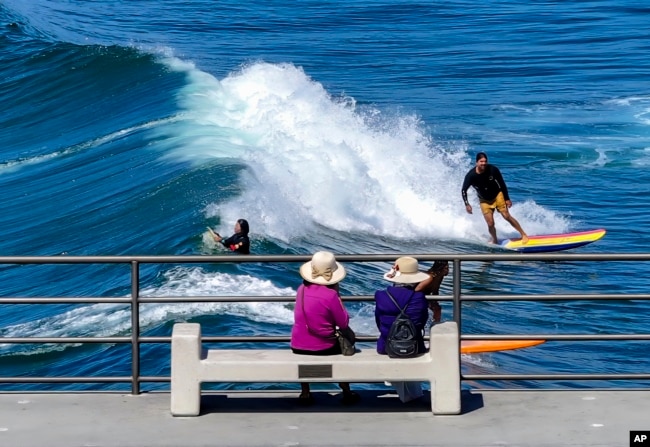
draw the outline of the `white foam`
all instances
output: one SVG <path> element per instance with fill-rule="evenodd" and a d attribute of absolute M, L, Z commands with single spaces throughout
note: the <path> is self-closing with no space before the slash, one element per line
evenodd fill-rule
<path fill-rule="evenodd" d="M 59 314 L 2 328 L 0 337 L 54 337 L 113 336 L 129 333 L 131 327 L 129 307 L 122 304 L 94 304 L 77 307 Z M 164 273 L 160 286 L 144 288 L 141 292 L 142 297 L 153 296 L 162 297 L 173 296 L 295 296 L 295 291 L 290 288 L 278 288 L 269 281 L 246 275 L 227 274 L 218 272 L 207 272 L 200 268 L 176 267 Z M 246 318 L 252 321 L 288 325 L 293 323 L 293 306 L 286 303 L 249 302 L 227 303 L 141 304 L 140 325 L 144 329 L 170 321 L 186 321 L 194 317 L 209 315 L 228 315 Z M 43 344 L 36 346 L 27 346 L 7 344 L 0 344 L 0 352 L 26 355 L 66 349 L 67 345 L 55 344 Z"/>
<path fill-rule="evenodd" d="M 175 135 L 165 143 L 168 156 L 198 164 L 235 161 L 246 167 L 240 174 L 241 193 L 228 200 L 210 204 L 205 209 L 206 217 L 219 216 L 223 222 L 233 222 L 241 216 L 255 216 L 253 228 L 258 232 L 285 241 L 313 233 L 316 224 L 337 231 L 355 231 L 372 235 L 417 238 L 470 239 L 483 241 L 486 237 L 485 223 L 480 213 L 467 214 L 461 199 L 460 190 L 464 176 L 473 164 L 465 142 L 439 144 L 433 138 L 428 127 L 416 115 L 403 112 L 387 112 L 371 106 L 358 107 L 353 98 L 333 95 L 300 68 L 290 64 L 254 63 L 220 80 L 179 59 L 169 58 L 164 61 L 174 68 L 187 73 L 188 85 L 179 93 L 178 101 L 183 110 L 177 123 L 164 130 Z M 516 205 L 512 211 L 525 228 L 541 228 L 543 233 L 566 231 L 566 220 L 561 216 L 528 200 L 525 205 Z M 508 224 L 497 219 L 497 227 L 505 236 L 517 234 Z"/>

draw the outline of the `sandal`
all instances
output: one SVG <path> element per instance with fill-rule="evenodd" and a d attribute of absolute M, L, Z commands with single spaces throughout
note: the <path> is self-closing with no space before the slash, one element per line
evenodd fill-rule
<path fill-rule="evenodd" d="M 299 396 L 298 401 L 300 405 L 305 406 L 309 406 L 314 404 L 315 403 L 315 399 L 314 398 L 310 392 L 306 392 L 308 393 L 301 393 Z"/>
<path fill-rule="evenodd" d="M 361 396 L 358 393 L 351 391 L 343 394 L 342 403 L 345 405 L 352 405 L 357 403 L 361 400 Z"/>

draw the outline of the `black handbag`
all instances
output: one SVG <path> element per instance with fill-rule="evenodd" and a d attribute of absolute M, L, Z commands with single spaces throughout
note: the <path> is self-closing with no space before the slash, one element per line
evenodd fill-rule
<path fill-rule="evenodd" d="M 355 348 L 356 336 L 353 330 L 348 326 L 346 329 L 337 328 L 335 332 L 337 340 L 341 349 L 342 355 L 347 356 L 352 356 L 355 352 Z"/>

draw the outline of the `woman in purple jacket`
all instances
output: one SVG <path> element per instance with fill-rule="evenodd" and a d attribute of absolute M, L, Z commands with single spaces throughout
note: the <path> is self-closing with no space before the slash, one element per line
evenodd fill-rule
<path fill-rule="evenodd" d="M 390 293 L 397 303 L 403 310 L 406 306 L 405 313 L 414 324 L 420 336 L 418 342 L 418 352 L 423 353 L 427 351 L 424 342 L 424 329 L 428 320 L 428 303 L 424 292 L 415 288 L 423 281 L 431 281 L 430 276 L 426 273 L 420 272 L 417 259 L 410 257 L 400 257 L 395 262 L 391 270 L 383 278 L 394 283 L 386 289 L 375 291 L 375 318 L 380 334 L 377 344 L 377 353 L 385 355 L 387 338 L 392 324 L 401 312 L 387 294 Z M 423 395 L 421 382 L 411 382 L 395 381 L 386 385 L 394 387 L 401 401 L 406 402 L 419 398 Z"/>
<path fill-rule="evenodd" d="M 294 323 L 291 335 L 291 348 L 294 353 L 305 355 L 341 355 L 341 350 L 335 334 L 336 328 L 346 329 L 349 325 L 349 316 L 340 297 L 338 283 L 347 275 L 344 267 L 336 261 L 333 253 L 321 251 L 314 254 L 311 260 L 300 267 L 300 274 L 304 281 L 302 285 L 298 288 L 294 313 Z M 343 404 L 355 404 L 361 397 L 350 389 L 349 383 L 338 383 L 343 392 Z M 301 385 L 302 391 L 299 398 L 302 404 L 308 405 L 314 402 L 309 383 L 302 382 Z"/>
<path fill-rule="evenodd" d="M 424 292 L 415 290 L 419 282 L 431 279 L 429 275 L 419 271 L 417 259 L 410 257 L 400 257 L 395 262 L 392 269 L 384 275 L 384 279 L 395 283 L 386 289 L 375 291 L 375 319 L 380 335 L 377 345 L 377 353 L 386 355 L 386 340 L 392 324 L 399 314 L 399 310 L 388 295 L 389 291 L 400 307 L 404 308 L 408 302 L 405 312 L 414 324 L 421 335 L 418 345 L 418 351 L 423 354 L 426 350 L 423 335 L 428 318 L 428 303 Z"/>

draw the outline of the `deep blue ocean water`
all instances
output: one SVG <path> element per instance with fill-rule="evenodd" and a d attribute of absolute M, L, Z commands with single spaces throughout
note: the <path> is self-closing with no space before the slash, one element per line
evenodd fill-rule
<path fill-rule="evenodd" d="M 228 235 L 238 217 L 250 220 L 253 252 L 260 254 L 308 254 L 321 249 L 342 253 L 471 253 L 486 250 L 487 231 L 481 215 L 466 215 L 459 188 L 478 151 L 485 151 L 505 175 L 514 204 L 511 211 L 530 235 L 606 228 L 606 238 L 579 251 L 583 253 L 648 252 L 650 237 L 648 202 L 650 154 L 650 9 L 644 1 L 430 2 L 345 1 L 110 1 L 1 0 L 0 5 L 0 177 L 4 212 L 0 215 L 1 255 L 159 255 L 223 253 L 204 234 L 208 225 Z M 632 302 L 472 303 L 464 310 L 466 330 L 481 333 L 647 333 L 648 303 Z M 481 293 L 647 293 L 648 267 L 634 263 L 512 263 L 468 265 L 463 277 L 463 291 Z M 143 271 L 144 296 L 247 295 L 292 295 L 300 281 L 295 265 L 161 266 Z M 644 343 L 556 343 L 524 351 L 464 357 L 467 372 L 645 372 L 648 365 L 638 354 Z M 143 305 L 142 322 L 146 334 L 168 334 L 174 321 L 201 321 L 209 334 L 288 335 L 292 319 L 291 306 L 280 304 L 198 304 L 188 305 Z M 121 305 L 0 305 L 0 337 L 128 335 L 131 319 Z M 0 344 L 1 374 L 42 375 L 129 375 L 128 346 L 44 346 Z M 0 271 L 1 296 L 129 296 L 128 274 L 117 267 L 4 267 Z M 383 286 L 381 266 L 355 267 L 342 285 L 343 293 L 370 293 Z M 143 346 L 143 374 L 168 374 L 168 352 L 161 346 Z M 375 334 L 372 303 L 350 305 L 357 332 Z M 517 235 L 499 216 L 496 225 L 502 238 Z M 451 291 L 450 277 L 441 292 Z"/>

